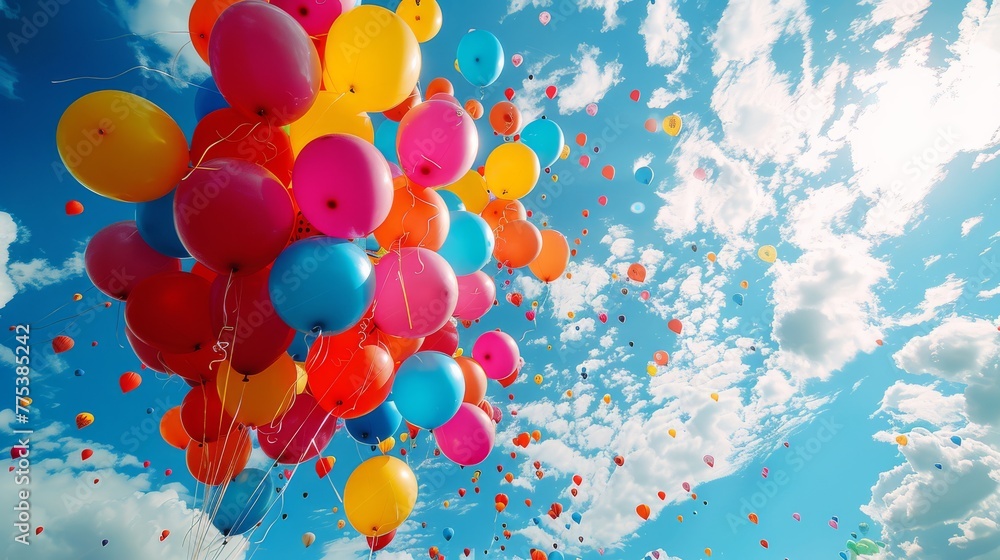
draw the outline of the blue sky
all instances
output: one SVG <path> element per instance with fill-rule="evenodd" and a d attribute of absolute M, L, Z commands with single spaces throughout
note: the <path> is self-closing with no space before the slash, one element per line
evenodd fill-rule
<path fill-rule="evenodd" d="M 488 29 L 502 41 L 508 61 L 499 80 L 481 94 L 487 109 L 512 87 L 526 123 L 543 115 L 561 125 L 571 150 L 524 200 L 534 220 L 581 240 L 566 277 L 546 288 L 524 272 L 497 274 L 499 305 L 460 337 L 466 351 L 482 331 L 499 327 L 521 340 L 524 374 L 509 390 L 492 383 L 487 399 L 506 408 L 494 452 L 481 466 L 480 494 L 472 492 L 471 474 L 431 455 L 432 441 L 422 438 L 408 457 L 421 485 L 417 509 L 380 559 L 424 558 L 432 545 L 448 556 L 526 558 L 530 548 L 565 551 L 568 557 L 659 558 L 753 558 L 836 559 L 860 521 L 887 546 L 877 558 L 1000 559 L 1000 412 L 1000 337 L 996 304 L 1000 289 L 996 198 L 1000 80 L 1000 13 L 986 1 L 870 0 L 854 3 L 795 0 L 578 0 L 491 0 L 473 9 L 456 0 L 442 0 L 444 28 L 422 48 L 421 83 L 444 75 L 462 100 L 481 95 L 453 69 L 455 47 L 467 29 Z M 183 535 L 193 522 L 197 486 L 184 467 L 184 454 L 161 441 L 156 426 L 163 411 L 181 402 L 187 385 L 143 372 L 142 387 L 122 396 L 117 376 L 140 366 L 123 337 L 122 307 L 107 308 L 82 271 L 87 240 L 106 224 L 133 217 L 134 207 L 101 198 L 80 186 L 61 166 L 53 137 L 61 112 L 79 96 L 102 87 L 134 91 L 168 111 L 191 139 L 194 89 L 154 73 L 134 71 L 110 80 L 51 81 L 83 76 L 112 76 L 139 64 L 173 72 L 185 81 L 204 78 L 208 71 L 189 47 L 182 49 L 190 0 L 68 2 L 47 16 L 34 1 L 0 0 L 5 46 L 0 59 L 0 98 L 7 120 L 7 180 L 0 203 L 0 314 L 7 324 L 32 323 L 33 519 L 45 531 L 35 538 L 27 558 L 175 558 L 191 554 Z M 295 474 L 279 507 L 249 542 L 233 542 L 220 557 L 366 558 L 365 539 L 335 525 L 344 517 L 335 489 L 315 476 L 310 461 Z M 338 458 L 331 481 L 337 490 L 370 450 L 338 432 L 327 452 Z M 642 123 L 674 114 L 685 120 L 680 136 L 646 132 Z M 57 357 L 46 351 L 48 339 L 71 333 L 77 347 Z M 581 524 L 544 515 L 554 501 L 583 516 Z M 482 119 L 477 166 L 498 142 Z M 544 438 L 523 450 L 510 444 L 516 434 L 538 429 Z M 650 271 L 642 287 L 622 279 L 634 261 Z M 775 245 L 779 259 L 770 265 L 756 258 L 759 245 Z M 494 521 L 493 495 L 508 493 L 511 506 Z M 12 445 L 13 412 L 0 411 L 6 446 Z M 670 353 L 670 364 L 646 374 L 657 349 Z M 66 217 L 62 206 L 72 198 L 85 204 L 83 215 Z M 632 178 L 641 164 L 656 174 L 648 187 Z M 78 432 L 73 419 L 83 409 L 98 419 Z M 513 535 L 482 554 L 504 522 Z M 535 325 L 523 317 L 532 300 L 544 302 Z M 15 340 L 5 337 L 0 359 L 9 368 Z M 13 478 L 0 476 L 1 495 L 14 497 Z M 526 299 L 519 309 L 499 295 L 517 291 Z M 3 542 L 6 557 L 24 557 L 19 545 Z M 584 477 L 577 498 L 568 493 L 575 473 Z M 648 522 L 634 513 L 640 502 L 652 507 Z M 679 337 L 666 328 L 673 317 L 685 324 Z M 318 542 L 305 550 L 299 536 L 314 532 Z M 504 483 L 495 466 L 515 474 L 515 484 Z M 600 176 L 605 164 L 617 169 L 613 182 Z M 543 94 L 549 84 L 560 88 L 554 101 Z M 96 452 L 85 464 L 78 454 L 85 447 Z M 446 526 L 456 531 L 450 543 L 440 536 Z M 545 9 L 553 19 L 544 27 L 537 17 Z M 516 52 L 525 60 L 517 69 L 508 60 Z M 47 22 L 34 31 L 21 18 Z M 267 467 L 258 450 L 252 464 Z M 680 486 L 690 482 L 696 501 Z"/>

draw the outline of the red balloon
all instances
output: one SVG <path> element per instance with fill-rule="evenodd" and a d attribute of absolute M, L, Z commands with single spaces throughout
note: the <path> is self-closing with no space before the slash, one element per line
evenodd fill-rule
<path fill-rule="evenodd" d="M 459 342 L 459 337 L 457 329 L 457 324 L 453 321 L 449 321 L 437 331 L 425 337 L 418 351 L 435 351 L 443 353 L 449 356 L 453 355 L 457 350 Z"/>
<path fill-rule="evenodd" d="M 384 548 L 390 544 L 396 535 L 396 531 L 395 529 L 385 534 L 377 536 L 376 537 L 368 536 L 366 538 L 370 551 L 378 551 Z"/>
<path fill-rule="evenodd" d="M 257 116 L 249 117 L 231 107 L 214 111 L 203 117 L 194 130 L 191 142 L 191 162 L 196 167 L 200 167 L 203 162 L 213 159 L 226 157 L 244 160 L 257 164 L 267 169 L 286 186 L 290 183 L 293 163 L 293 156 L 289 136 L 277 126 L 270 125 L 267 121 Z"/>
<path fill-rule="evenodd" d="M 163 373 L 167 370 L 160 359 L 160 354 L 159 350 L 143 342 L 126 326 L 125 331 L 126 338 L 134 353 L 145 366 L 157 372 Z"/>
<path fill-rule="evenodd" d="M 236 428 L 216 441 L 202 444 L 194 443 L 186 448 L 186 462 L 189 470 L 195 479 L 207 485 L 219 485 L 233 478 L 243 470 L 248 462 L 252 448 L 248 429 Z M 169 469 L 164 473 L 169 476 Z"/>
<path fill-rule="evenodd" d="M 219 368 L 226 356 L 220 349 L 214 346 L 207 346 L 197 351 L 180 354 L 161 352 L 159 358 L 167 372 L 180 376 L 193 385 L 199 385 L 216 380 Z"/>
<path fill-rule="evenodd" d="M 213 381 L 199 386 L 193 387 L 184 398 L 180 407 L 180 416 L 182 425 L 185 431 L 194 442 L 212 442 L 229 433 L 237 424 L 235 420 L 225 412 Z"/>
<path fill-rule="evenodd" d="M 322 409 L 314 398 L 306 392 L 297 396 L 291 408 L 281 417 L 276 419 L 270 424 L 258 427 L 258 441 L 263 452 L 272 459 L 284 464 L 295 464 L 307 461 L 318 456 L 329 443 L 336 429 L 337 419 Z"/>
<path fill-rule="evenodd" d="M 125 309 L 126 324 L 139 339 L 163 352 L 180 353 L 192 352 L 214 345 L 215 338 L 212 333 L 209 309 L 210 285 L 204 278 L 185 272 L 165 272 L 150 277 L 139 283 L 131 293 Z"/>
<path fill-rule="evenodd" d="M 332 352 L 330 346 L 334 342 L 326 337 L 320 337 L 313 346 L 306 361 L 310 391 L 318 400 L 321 407 L 333 415 L 347 419 L 363 416 L 378 407 L 390 393 L 393 379 L 393 361 L 387 350 L 379 345 L 366 345 L 357 350 L 344 349 Z"/>
<path fill-rule="evenodd" d="M 231 158 L 220 158 L 204 162 L 179 184 L 175 197 L 174 211 L 178 234 L 185 248 L 200 262 L 220 274 L 251 274 L 263 268 L 273 261 L 285 247 L 292 233 L 295 215 L 290 197 L 284 186 L 267 170 L 250 162 Z"/>
<path fill-rule="evenodd" d="M 281 320 L 272 304 L 268 290 L 269 270 L 265 269 L 251 275 L 238 277 L 218 276 L 211 286 L 211 305 L 213 332 L 220 333 L 219 341 L 227 346 L 227 352 L 233 369 L 246 375 L 253 375 L 266 369 L 289 347 L 296 332 Z"/>
<path fill-rule="evenodd" d="M 152 248 L 142 239 L 133 219 L 112 224 L 102 229 L 89 241 L 84 256 L 86 273 L 94 285 L 104 294 L 119 300 L 125 300 L 138 283 L 149 277 L 162 272 L 177 271 L 181 269 L 180 260 L 163 255 Z"/>

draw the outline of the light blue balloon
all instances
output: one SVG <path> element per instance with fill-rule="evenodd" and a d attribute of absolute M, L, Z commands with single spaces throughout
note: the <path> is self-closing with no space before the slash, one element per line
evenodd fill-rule
<path fill-rule="evenodd" d="M 196 89 L 194 104 L 195 117 L 197 121 L 201 121 L 205 116 L 214 111 L 230 107 L 219 91 L 214 79 L 210 76 L 200 83 Z"/>
<path fill-rule="evenodd" d="M 538 119 L 525 126 L 520 134 L 521 142 L 533 150 L 537 156 L 541 167 L 551 167 L 559 158 L 565 144 L 564 134 L 560 127 L 554 122 L 548 119 Z"/>
<path fill-rule="evenodd" d="M 374 145 L 382 154 L 388 162 L 398 165 L 399 163 L 396 147 L 396 140 L 399 127 L 399 123 L 390 119 L 387 119 L 380 124 L 375 132 L 374 139 Z"/>
<path fill-rule="evenodd" d="M 745 298 L 743 294 L 738 293 L 733 295 L 733 300 L 738 306 L 742 306 L 744 304 Z"/>
<path fill-rule="evenodd" d="M 647 166 L 637 168 L 634 174 L 636 180 L 641 184 L 648 185 L 652 183 L 654 175 L 652 169 Z"/>
<path fill-rule="evenodd" d="M 304 336 L 299 334 L 293 337 L 292 342 L 287 350 L 287 354 L 295 361 L 302 362 L 306 360 L 309 351 L 309 347 Z"/>
<path fill-rule="evenodd" d="M 479 87 L 485 87 L 491 85 L 501 74 L 504 64 L 504 53 L 503 48 L 496 36 L 486 30 L 471 30 L 460 40 L 456 56 L 461 74 L 473 85 Z"/>
<path fill-rule="evenodd" d="M 446 541 L 450 541 L 453 536 L 454 536 L 455 532 L 452 528 L 448 527 L 446 527 L 443 531 L 443 537 L 444 537 Z"/>
<path fill-rule="evenodd" d="M 539 517 L 534 517 L 533 519 L 532 517 L 532 522 L 536 525 L 540 525 L 541 521 Z"/>
<path fill-rule="evenodd" d="M 392 389 L 392 394 L 399 412 L 410 424 L 425 429 L 436 429 L 452 418 L 459 409 L 465 392 L 464 376 L 460 367 L 454 359 L 440 352 L 424 351 L 416 353 L 404 361 L 398 368 Z"/>
<path fill-rule="evenodd" d="M 394 435 L 402 423 L 402 418 L 394 402 L 387 399 L 376 408 L 367 414 L 357 418 L 345 420 L 345 427 L 352 438 L 361 443 L 369 445 L 376 445 Z"/>
<path fill-rule="evenodd" d="M 478 215 L 467 211 L 452 211 L 450 215 L 450 228 L 445 241 L 438 252 L 452 267 L 456 276 L 466 276 L 479 270 L 489 262 L 495 246 L 495 236 L 486 221 Z"/>
<path fill-rule="evenodd" d="M 630 209 L 633 213 L 640 214 L 645 211 L 645 205 L 641 202 L 636 202 L 631 205 Z"/>
<path fill-rule="evenodd" d="M 173 205 L 175 190 L 160 198 L 147 202 L 136 204 L 135 217 L 136 225 L 141 237 L 151 248 L 164 255 L 176 258 L 187 258 L 191 256 L 181 242 L 176 230 Z"/>
<path fill-rule="evenodd" d="M 245 533 L 262 520 L 274 501 L 276 495 L 273 483 L 265 471 L 254 468 L 246 468 L 226 486 L 216 486 L 211 488 L 203 510 L 214 515 L 212 521 L 222 534 L 227 536 Z"/>
<path fill-rule="evenodd" d="M 437 194 L 441 196 L 450 212 L 465 211 L 466 207 L 464 203 L 458 195 L 450 191 L 442 189 L 436 189 Z"/>
<path fill-rule="evenodd" d="M 565 557 L 562 552 L 561 552 L 557 550 L 554 550 L 548 554 L 548 560 L 565 560 Z"/>
<path fill-rule="evenodd" d="M 581 523 L 582 519 L 582 515 L 578 512 L 574 512 L 571 517 L 573 521 L 577 523 L 577 524 Z"/>
<path fill-rule="evenodd" d="M 951 442 L 955 444 L 957 446 L 961 446 L 962 444 L 962 438 L 959 436 L 955 435 L 950 438 Z"/>
<path fill-rule="evenodd" d="M 372 234 L 365 238 L 365 249 L 368 251 L 377 252 L 381 248 L 379 243 L 373 234 Z"/>
<path fill-rule="evenodd" d="M 269 276 L 269 289 L 271 300 L 281 319 L 290 326 L 302 332 L 321 332 L 325 334 L 336 334 L 344 331 L 356 324 L 372 304 L 375 294 L 375 277 L 372 265 L 364 251 L 346 240 L 322 236 L 317 236 L 301 240 L 287 247 L 275 261 Z"/>

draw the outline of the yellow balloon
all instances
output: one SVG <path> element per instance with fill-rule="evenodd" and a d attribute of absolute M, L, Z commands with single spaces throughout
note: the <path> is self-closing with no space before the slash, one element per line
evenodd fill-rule
<path fill-rule="evenodd" d="M 617 280 L 618 278 L 618 277 L 617 273 L 612 273 L 611 277 L 613 278 L 611 279 Z"/>
<path fill-rule="evenodd" d="M 534 382 L 539 385 L 542 384 L 542 383 L 544 379 L 542 375 L 537 373 L 534 377 Z"/>
<path fill-rule="evenodd" d="M 649 364 L 651 365 L 647 365 L 646 372 L 651 376 L 655 376 L 657 373 L 657 369 L 655 365 Z"/>
<path fill-rule="evenodd" d="M 336 19 L 328 34 L 325 55 L 324 81 L 328 90 L 345 96 L 347 103 L 356 112 L 387 111 L 406 99 L 417 83 L 421 66 L 421 55 L 419 45 L 409 26 L 396 14 L 382 7 L 371 5 L 362 5 L 345 12 Z"/>
<path fill-rule="evenodd" d="M 343 529 L 346 525 L 344 520 L 340 519 L 342 520 L 338 520 L 337 524 L 337 528 L 339 529 Z"/>
<path fill-rule="evenodd" d="M 775 247 L 771 245 L 765 245 L 760 247 L 757 254 L 760 259 L 768 263 L 773 263 L 776 259 L 777 256 Z"/>
<path fill-rule="evenodd" d="M 443 507 L 447 509 L 450 505 L 450 501 L 446 500 L 443 503 Z"/>
<path fill-rule="evenodd" d="M 747 289 L 749 286 L 749 282 L 746 280 L 742 280 L 740 283 L 740 287 L 743 289 Z"/>
<path fill-rule="evenodd" d="M 406 463 L 394 457 L 383 455 L 366 460 L 352 472 L 345 486 L 343 495 L 345 512 L 349 522 L 360 533 L 366 536 L 376 536 L 385 534 L 397 528 L 405 521 L 412 511 L 417 499 L 418 487 L 415 475 Z"/>
<path fill-rule="evenodd" d="M 389 453 L 393 449 L 395 445 L 395 439 L 391 436 L 380 442 L 378 446 L 380 450 L 383 454 Z"/>
<path fill-rule="evenodd" d="M 895 441 L 901 446 L 906 446 L 908 443 L 908 437 L 904 435 L 900 435 L 895 438 Z"/>
<path fill-rule="evenodd" d="M 490 201 L 485 179 L 475 170 L 470 170 L 461 178 L 456 182 L 441 188 L 455 194 L 460 198 L 465 205 L 467 211 L 477 214 L 481 213 Z"/>
<path fill-rule="evenodd" d="M 716 262 L 717 257 L 716 253 L 712 252 L 708 252 L 710 253 L 707 253 L 706 257 L 709 262 Z"/>
<path fill-rule="evenodd" d="M 671 428 L 671 429 L 668 430 L 668 434 L 669 434 L 671 438 L 675 438 L 677 433 L 676 430 Z"/>
<path fill-rule="evenodd" d="M 610 394 L 605 394 L 603 398 L 603 402 L 606 404 L 610 404 L 611 400 L 611 398 Z"/>
<path fill-rule="evenodd" d="M 307 113 L 289 126 L 289 133 L 293 154 L 297 156 L 304 146 L 314 139 L 324 135 L 338 133 L 351 134 L 374 144 L 374 132 L 370 117 L 365 113 L 359 113 L 351 108 L 347 102 L 347 96 L 328 91 L 321 91 L 315 102 Z"/>
<path fill-rule="evenodd" d="M 401 443 L 405 443 L 408 439 L 408 433 L 402 433 L 399 435 L 399 439 Z"/>
<path fill-rule="evenodd" d="M 462 348 L 458 348 L 454 354 L 454 357 L 460 357 L 464 354 L 464 350 Z"/>
<path fill-rule="evenodd" d="M 571 390 L 567 390 L 566 392 L 566 396 L 568 397 L 572 397 L 573 395 L 573 391 Z"/>
<path fill-rule="evenodd" d="M 186 138 L 178 125 L 166 112 L 147 100 L 127 92 L 111 90 L 102 90 L 85 95 L 71 104 L 63 114 L 57 126 L 56 137 L 57 148 L 61 158 L 72 176 L 91 191 L 111 199 L 126 202 L 146 202 L 162 197 L 172 190 L 187 172 L 190 155 Z"/>
<path fill-rule="evenodd" d="M 223 407 L 230 416 L 245 425 L 254 427 L 268 424 L 288 410 L 294 400 L 297 375 L 295 364 L 291 357 L 283 353 L 270 367 L 254 375 L 247 376 L 235 370 L 228 362 L 221 363 L 216 385 Z"/>
<path fill-rule="evenodd" d="M 664 131 L 671 136 L 676 136 L 680 133 L 682 126 L 682 118 L 675 114 L 665 118 L 662 123 Z"/>
<path fill-rule="evenodd" d="M 564 144 L 562 150 L 560 154 L 560 159 L 564 160 L 568 158 L 570 154 L 570 148 L 568 145 Z"/>
<path fill-rule="evenodd" d="M 403 0 L 396 9 L 396 13 L 410 28 L 418 42 L 423 43 L 428 41 L 436 36 L 442 27 L 442 9 L 436 0 Z"/>
<path fill-rule="evenodd" d="M 572 311 L 568 311 L 567 313 L 567 317 L 570 319 L 572 319 L 575 317 L 575 313 Z"/>
<path fill-rule="evenodd" d="M 711 397 L 713 401 L 718 402 L 719 398 L 719 397 L 718 393 L 711 393 L 710 397 Z"/>
<path fill-rule="evenodd" d="M 498 199 L 513 200 L 519 199 L 530 193 L 537 183 L 540 173 L 540 165 L 536 154 L 526 145 L 519 143 L 505 143 L 498 146 L 491 152 L 486 161 L 485 168 L 485 175 L 488 188 Z"/>
<path fill-rule="evenodd" d="M 295 394 L 301 394 L 306 390 L 308 382 L 308 375 L 304 362 L 295 362 L 297 376 L 296 381 Z"/>

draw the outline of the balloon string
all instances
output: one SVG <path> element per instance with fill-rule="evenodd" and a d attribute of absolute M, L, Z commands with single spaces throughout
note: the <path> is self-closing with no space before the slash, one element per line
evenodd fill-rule
<path fill-rule="evenodd" d="M 211 170 L 217 170 L 220 168 L 204 168 L 200 166 L 205 159 L 212 148 L 221 143 L 227 141 L 239 142 L 249 137 L 253 132 L 262 122 L 260 121 L 252 125 L 250 132 L 238 140 L 230 140 L 231 136 L 237 132 L 241 127 L 249 125 L 249 123 L 240 123 L 232 132 L 209 145 L 202 154 L 197 163 L 188 172 L 182 179 L 182 181 L 190 177 L 195 171 L 200 169 Z"/>
<path fill-rule="evenodd" d="M 180 34 L 189 35 L 189 31 L 159 31 L 146 34 L 128 33 L 108 38 L 100 39 L 94 39 L 95 42 L 105 42 L 130 37 L 147 38 L 158 35 L 165 34 Z"/>
<path fill-rule="evenodd" d="M 137 65 L 111 76 L 104 77 L 98 76 L 81 76 L 58 80 L 53 80 L 49 83 L 56 84 L 61 84 L 75 81 L 88 79 L 105 81 L 115 79 L 135 70 L 144 70 L 162 75 L 170 78 L 176 81 L 207 91 L 213 92 L 214 90 L 174 76 L 167 72 L 144 65 Z"/>
<path fill-rule="evenodd" d="M 400 259 L 400 268 L 397 272 L 397 275 L 400 281 L 402 294 L 406 311 L 408 321 L 408 325 L 411 330 L 413 329 L 413 324 L 410 307 L 408 301 L 408 297 L 401 269 L 402 259 Z"/>
<path fill-rule="evenodd" d="M 181 53 L 185 47 L 192 44 L 192 41 L 189 40 L 179 47 L 179 48 L 175 54 L 172 58 L 170 64 L 170 69 L 172 73 L 177 71 L 176 65 L 178 60 Z"/>

